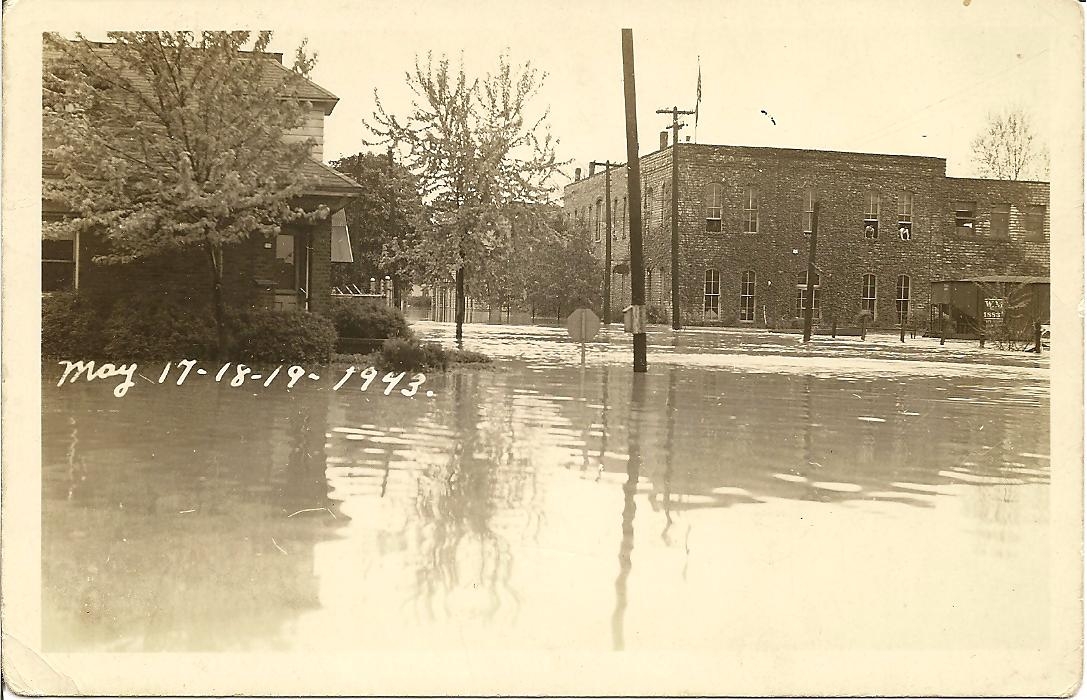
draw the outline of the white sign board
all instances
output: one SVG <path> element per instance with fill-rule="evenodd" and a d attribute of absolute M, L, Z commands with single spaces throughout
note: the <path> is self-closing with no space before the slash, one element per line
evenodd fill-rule
<path fill-rule="evenodd" d="M 566 322 L 566 327 L 571 338 L 576 342 L 586 342 L 592 340 L 597 334 L 601 327 L 601 323 L 599 319 L 589 308 L 578 309 L 571 313 Z"/>

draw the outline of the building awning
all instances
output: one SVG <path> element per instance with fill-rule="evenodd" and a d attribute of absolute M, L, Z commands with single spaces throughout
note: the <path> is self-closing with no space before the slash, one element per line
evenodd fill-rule
<path fill-rule="evenodd" d="M 331 225 L 331 262 L 353 263 L 353 256 L 351 244 L 349 235 L 345 209 L 340 209 L 332 214 Z"/>

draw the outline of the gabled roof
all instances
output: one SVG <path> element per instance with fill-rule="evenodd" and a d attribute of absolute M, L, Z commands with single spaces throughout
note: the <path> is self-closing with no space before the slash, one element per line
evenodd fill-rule
<path fill-rule="evenodd" d="M 339 194 L 347 196 L 353 196 L 361 193 L 363 188 L 351 178 L 343 174 L 326 164 L 315 160 L 308 160 L 303 167 L 303 174 L 311 179 L 311 189 L 316 194 Z"/>

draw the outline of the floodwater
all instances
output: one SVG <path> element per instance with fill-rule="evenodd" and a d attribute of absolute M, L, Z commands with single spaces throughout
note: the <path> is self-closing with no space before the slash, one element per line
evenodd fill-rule
<path fill-rule="evenodd" d="M 650 335 L 650 373 L 632 376 L 628 337 L 613 329 L 581 355 L 558 328 L 469 325 L 465 345 L 496 356 L 495 365 L 429 376 L 413 397 L 352 381 L 332 392 L 331 369 L 320 382 L 216 384 L 210 375 L 159 385 L 155 366 L 122 398 L 114 397 L 112 379 L 55 386 L 61 372 L 46 364 L 43 380 L 43 638 L 46 651 L 444 650 L 1009 649 L 1043 646 L 1049 632 L 1049 359 L 921 339 L 822 339 L 808 350 L 795 337 L 747 332 L 656 331 Z M 421 334 L 448 340 L 452 327 L 419 322 Z"/>

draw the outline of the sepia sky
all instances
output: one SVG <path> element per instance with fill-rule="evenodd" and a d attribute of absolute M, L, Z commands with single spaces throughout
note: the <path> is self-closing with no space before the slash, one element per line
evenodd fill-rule
<path fill-rule="evenodd" d="M 1065 20 L 1071 0 L 925 0 L 910 3 L 857 1 L 826 3 L 772 0 L 759 2 L 541 2 L 528 4 L 497 2 L 321 5 L 323 20 L 310 23 L 256 22 L 277 31 L 273 47 L 290 57 L 303 36 L 320 56 L 313 78 L 342 98 L 326 125 L 326 159 L 362 151 L 362 117 L 373 111 L 375 87 L 390 111 L 403 114 L 411 102 L 403 77 L 419 53 L 462 55 L 469 71 L 482 73 L 496 64 L 496 56 L 507 47 L 515 61 L 529 61 L 549 74 L 536 107 L 550 107 L 552 132 L 560 139 L 560 156 L 583 168 L 588 159 L 625 160 L 620 28 L 631 27 L 634 32 L 640 146 L 643 154 L 658 148 L 658 132 L 671 121 L 653 111 L 667 107 L 693 108 L 700 55 L 703 91 L 697 142 L 946 156 L 949 175 L 973 176 L 969 145 L 990 111 L 1014 105 L 1027 108 L 1048 144 L 1054 97 L 1060 96 L 1052 43 L 1060 32 L 1073 37 L 1079 28 Z M 696 136 L 690 126 L 680 136 Z"/>

